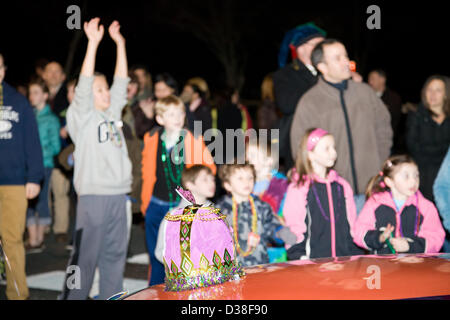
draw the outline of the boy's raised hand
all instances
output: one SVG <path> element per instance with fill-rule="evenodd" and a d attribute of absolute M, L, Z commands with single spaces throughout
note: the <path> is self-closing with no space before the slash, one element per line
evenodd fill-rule
<path fill-rule="evenodd" d="M 116 44 L 121 44 L 125 42 L 125 38 L 123 36 L 120 32 L 120 26 L 119 22 L 115 20 L 115 21 L 112 22 L 108 29 L 110 36 Z"/>
<path fill-rule="evenodd" d="M 104 29 L 103 25 L 99 25 L 100 18 L 94 18 L 89 21 L 90 22 L 85 22 L 84 25 L 84 30 L 89 41 L 91 41 L 97 44 L 101 41 L 104 33 Z"/>

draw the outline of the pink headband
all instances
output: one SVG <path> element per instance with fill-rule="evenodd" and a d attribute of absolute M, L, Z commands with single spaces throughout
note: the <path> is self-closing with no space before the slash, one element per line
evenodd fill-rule
<path fill-rule="evenodd" d="M 320 139 L 324 136 L 329 134 L 327 131 L 320 128 L 317 128 L 311 132 L 308 138 L 307 145 L 307 149 L 308 151 L 312 151 L 315 147 Z"/>

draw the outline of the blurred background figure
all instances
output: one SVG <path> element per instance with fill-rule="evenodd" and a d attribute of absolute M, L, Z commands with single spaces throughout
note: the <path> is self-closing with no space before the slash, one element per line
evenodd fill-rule
<path fill-rule="evenodd" d="M 25 247 L 28 253 L 41 252 L 44 248 L 44 239 L 45 229 L 51 225 L 51 217 L 49 205 L 49 186 L 55 161 L 54 157 L 60 153 L 60 138 L 59 138 L 60 124 L 59 119 L 52 112 L 47 102 L 48 96 L 48 89 L 42 79 L 38 79 L 29 84 L 29 100 L 34 109 L 34 113 L 36 117 L 43 156 L 44 170 L 44 178 L 42 184 L 40 193 L 37 199 L 33 199 L 28 201 L 27 216 L 28 242 Z"/>
<path fill-rule="evenodd" d="M 212 128 L 212 123 L 211 108 L 206 98 L 206 92 L 196 84 L 190 83 L 186 83 L 183 90 L 182 95 L 184 98 L 184 102 L 186 106 L 186 119 L 188 127 L 194 133 L 194 121 L 201 121 L 202 127 L 201 135 L 204 135 L 205 131 Z"/>
<path fill-rule="evenodd" d="M 138 138 L 142 141 L 144 135 L 154 127 L 156 123 L 154 118 L 155 114 L 154 108 L 156 101 L 169 96 L 170 95 L 178 95 L 178 85 L 176 80 L 168 73 L 162 73 L 157 75 L 155 79 L 154 86 L 153 94 L 147 98 L 140 100 L 138 93 L 139 108 L 134 108 L 135 127 L 135 131 Z"/>
<path fill-rule="evenodd" d="M 273 80 L 272 74 L 274 73 L 270 73 L 264 77 L 261 86 L 261 104 L 257 111 L 256 118 L 256 127 L 259 129 L 273 129 L 279 119 L 279 115 L 277 114 L 277 110 L 275 102 Z"/>
<path fill-rule="evenodd" d="M 133 74 L 137 77 L 139 88 L 139 90 L 137 94 L 137 100 L 143 100 L 148 98 L 152 96 L 153 91 L 153 87 L 152 78 L 150 73 L 146 66 L 140 64 L 138 65 L 134 65 L 131 69 L 130 67 L 131 74 Z"/>
<path fill-rule="evenodd" d="M 421 98 L 421 102 L 418 106 L 417 111 L 408 113 L 406 142 L 409 152 L 419 166 L 420 178 L 420 190 L 427 199 L 434 201 L 433 190 L 433 184 L 450 144 L 450 104 L 449 97 L 450 91 L 448 78 L 440 75 L 433 75 L 427 79 L 422 89 Z"/>
<path fill-rule="evenodd" d="M 404 128 L 406 117 L 402 112 L 402 102 L 399 94 L 386 86 L 387 78 L 386 72 L 381 69 L 374 69 L 368 75 L 368 83 L 387 107 L 391 116 L 391 124 L 394 136 L 393 141 L 393 145 L 391 149 L 391 154 L 397 154 L 404 153 L 406 150 L 404 132 Z"/>
<path fill-rule="evenodd" d="M 180 99 L 185 103 L 187 103 L 191 98 L 192 92 L 190 91 L 189 90 L 188 86 L 193 85 L 194 85 L 198 86 L 200 90 L 204 93 L 204 99 L 208 101 L 209 102 L 211 95 L 210 97 L 210 92 L 209 87 L 205 79 L 204 79 L 200 77 L 194 77 L 187 80 L 184 88 L 180 96 Z"/>
<path fill-rule="evenodd" d="M 57 242 L 64 243 L 68 242 L 70 199 L 69 195 L 70 189 L 70 175 L 58 161 L 55 161 L 55 166 L 52 173 L 50 186 L 53 197 L 53 204 L 54 208 L 53 215 L 53 230 Z M 66 119 L 65 117 L 68 106 L 66 77 L 62 65 L 56 61 L 51 61 L 45 67 L 42 77 L 49 90 L 48 104 L 53 112 L 59 119 L 61 128 L 60 133 L 61 150 L 65 149 L 71 142 L 66 129 Z"/>
<path fill-rule="evenodd" d="M 318 74 L 311 61 L 311 55 L 312 51 L 317 44 L 325 39 L 326 32 L 318 27 L 313 22 L 297 26 L 286 33 L 282 43 L 278 57 L 280 69 L 275 72 L 273 76 L 275 98 L 276 104 L 282 114 L 280 121 L 277 125 L 280 131 L 279 135 L 280 139 L 280 164 L 285 174 L 294 164 L 293 156 L 291 152 L 290 131 L 293 117 L 298 103 L 301 97 L 317 82 Z M 290 51 L 292 62 L 286 65 Z"/>

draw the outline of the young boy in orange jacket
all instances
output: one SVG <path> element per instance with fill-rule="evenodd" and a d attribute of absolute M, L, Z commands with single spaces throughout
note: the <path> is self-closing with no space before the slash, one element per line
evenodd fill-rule
<path fill-rule="evenodd" d="M 142 154 L 142 176 L 143 182 L 141 196 L 142 203 L 141 211 L 145 216 L 146 240 L 148 253 L 150 258 L 151 270 L 149 285 L 163 283 L 165 274 L 164 267 L 156 258 L 154 253 L 160 224 L 166 213 L 178 204 L 179 197 L 175 190 L 177 186 L 181 185 L 181 175 L 184 168 L 188 168 L 196 164 L 202 164 L 210 168 L 215 175 L 216 167 L 209 151 L 206 147 L 201 135 L 195 136 L 189 131 L 183 128 L 185 121 L 185 106 L 179 98 L 172 95 L 158 101 L 155 106 L 156 120 L 160 126 L 145 134 L 144 139 L 144 148 Z"/>

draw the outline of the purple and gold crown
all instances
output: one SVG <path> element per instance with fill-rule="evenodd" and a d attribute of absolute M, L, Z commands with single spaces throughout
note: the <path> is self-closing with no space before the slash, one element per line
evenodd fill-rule
<path fill-rule="evenodd" d="M 164 218 L 167 222 L 165 234 L 165 244 L 163 256 L 166 276 L 165 283 L 167 291 L 180 291 L 200 288 L 222 283 L 231 280 L 237 280 L 244 275 L 241 265 L 235 258 L 234 244 L 230 229 L 225 220 L 226 216 L 221 214 L 220 209 L 212 207 L 205 207 L 195 204 L 195 200 L 191 193 L 180 188 L 176 191 L 187 201 L 192 204 L 168 213 Z"/>

